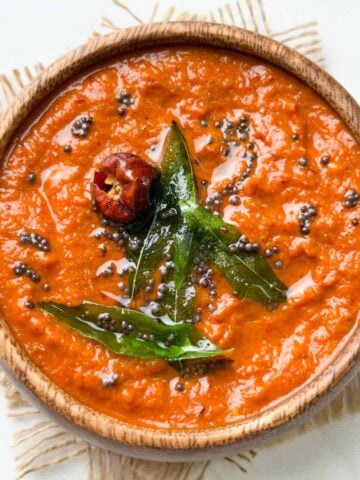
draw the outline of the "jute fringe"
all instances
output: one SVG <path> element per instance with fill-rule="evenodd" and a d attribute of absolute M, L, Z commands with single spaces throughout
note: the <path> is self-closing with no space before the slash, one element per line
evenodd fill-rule
<path fill-rule="evenodd" d="M 0 370 L 0 384 L 5 388 L 9 416 L 19 423 L 19 429 L 14 438 L 14 448 L 17 473 L 16 480 L 20 480 L 32 473 L 44 471 L 81 456 L 86 457 L 88 462 L 88 480 L 205 480 L 212 461 L 183 464 L 161 463 L 138 460 L 126 457 L 92 446 L 75 437 L 48 419 L 30 405 Z M 119 0 L 114 0 L 114 4 L 119 8 L 120 15 L 127 15 L 130 22 L 141 23 L 148 21 L 153 22 L 163 20 L 205 20 L 240 26 L 271 37 L 295 49 L 323 66 L 324 59 L 321 53 L 321 44 L 318 33 L 317 22 L 310 22 L 278 32 L 271 32 L 262 0 L 241 0 L 229 3 L 213 12 L 204 15 L 183 11 L 178 13 L 174 6 L 161 13 L 160 3 L 154 3 L 149 19 L 143 19 L 125 3 Z M 311 420 L 286 436 L 298 435 L 328 422 L 340 419 L 343 415 L 360 411 L 360 373 L 351 384 L 334 400 Z M 44 66 L 40 63 L 31 68 L 15 69 L 8 75 L 0 75 L 0 106 L 7 106 L 27 83 L 35 78 L 43 70 Z M 222 460 L 242 474 L 246 474 L 257 454 L 254 449 L 231 457 L 226 457 Z M 101 28 L 105 31 L 120 29 L 115 20 L 103 17 L 101 21 Z M 102 34 L 94 31 L 95 36 Z M 277 443 L 285 440 L 280 438 Z"/>
<path fill-rule="evenodd" d="M 239 26 L 271 37 L 282 43 L 287 45 L 305 55 L 315 62 L 324 66 L 325 60 L 321 54 L 321 44 L 317 28 L 317 22 L 310 22 L 285 30 L 281 32 L 271 33 L 264 7 L 262 0 L 240 0 L 227 4 L 213 12 L 206 14 L 198 14 L 185 11 L 177 12 L 174 6 L 170 7 L 167 12 L 161 14 L 159 11 L 159 3 L 155 3 L 153 9 L 149 18 L 143 19 L 129 8 L 126 3 L 119 0 L 113 0 L 115 5 L 119 7 L 136 23 L 152 22 L 164 20 L 166 21 L 177 20 L 204 20 L 226 24 Z M 104 29 L 117 30 L 121 28 L 108 18 L 103 17 L 101 25 Z M 94 35 L 100 35 L 96 31 Z M 298 42 L 304 38 L 304 42 Z"/>

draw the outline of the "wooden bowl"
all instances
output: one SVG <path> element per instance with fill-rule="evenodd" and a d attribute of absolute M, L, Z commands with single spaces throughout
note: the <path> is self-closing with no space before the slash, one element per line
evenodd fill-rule
<path fill-rule="evenodd" d="M 238 451 L 286 429 L 295 424 L 299 418 L 311 414 L 330 391 L 335 392 L 339 389 L 359 365 L 360 351 L 360 326 L 358 321 L 350 333 L 336 350 L 328 363 L 305 384 L 260 413 L 241 422 L 223 427 L 206 430 L 173 432 L 160 429 L 142 428 L 127 424 L 93 410 L 75 400 L 47 378 L 29 359 L 17 344 L 4 319 L 0 317 L 0 356 L 7 369 L 23 391 L 27 391 L 36 401 L 37 405 L 43 408 L 57 420 L 83 435 L 89 440 L 102 446 L 126 454 L 148 459 L 178 461 L 203 459 Z M 360 141 L 360 108 L 347 92 L 323 70 L 296 52 L 270 39 L 245 30 L 228 26 L 198 22 L 176 22 L 145 25 L 119 31 L 104 37 L 98 37 L 71 52 L 54 63 L 20 95 L 2 120 L 0 128 L 0 157 L 4 155 L 9 144 L 20 126 L 41 102 L 63 82 L 84 69 L 112 56 L 144 47 L 171 44 L 197 44 L 228 49 L 255 55 L 283 68 L 310 86 L 329 103 L 349 128 L 356 139 Z"/>

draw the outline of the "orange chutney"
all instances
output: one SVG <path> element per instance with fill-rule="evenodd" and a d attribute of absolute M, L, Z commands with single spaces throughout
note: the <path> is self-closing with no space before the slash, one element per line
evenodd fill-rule
<path fill-rule="evenodd" d="M 34 121 L 18 135 L 1 168 L 0 187 L 0 309 L 20 345 L 35 364 L 53 381 L 78 400 L 96 410 L 133 424 L 174 429 L 216 427 L 255 414 L 303 384 L 323 366 L 357 320 L 360 280 L 360 211 L 356 201 L 347 208 L 345 204 L 349 191 L 360 192 L 360 149 L 345 125 L 325 102 L 309 88 L 285 72 L 259 59 L 227 51 L 197 47 L 171 47 L 132 53 L 99 66 L 68 83 L 40 109 Z M 252 241 L 261 243 L 261 252 L 276 245 L 280 251 L 269 257 L 269 263 L 289 290 L 288 299 L 273 310 L 252 300 L 235 297 L 228 283 L 215 271 L 218 297 L 209 300 L 208 290 L 197 286 L 197 305 L 203 312 L 198 328 L 219 347 L 234 349 L 230 355 L 233 362 L 220 369 L 182 379 L 176 370 L 160 359 L 144 360 L 112 354 L 104 347 L 62 324 L 36 307 L 39 300 L 77 305 L 86 300 L 112 305 L 117 303 L 109 297 L 121 295 L 118 275 L 101 276 L 101 271 L 112 262 L 120 271 L 125 253 L 120 246 L 106 238 L 98 239 L 93 235 L 102 227 L 100 215 L 91 208 L 91 183 L 94 170 L 105 157 L 115 152 L 131 152 L 159 165 L 165 136 L 173 119 L 180 125 L 189 147 L 201 202 L 233 181 L 239 185 L 240 202 L 231 202 L 229 196 L 223 196 L 220 211 L 224 219 L 233 224 Z M 224 144 L 226 121 L 236 123 L 245 115 L 249 126 L 248 138 Z M 52 249 L 46 252 L 18 241 L 23 230 L 48 238 Z M 299 220 L 303 205 L 313 206 L 318 214 L 311 219 L 310 234 L 301 233 Z M 93 118 L 88 135 L 78 138 L 72 132 L 73 123 L 85 114 Z M 13 270 L 17 262 L 24 262 L 42 277 L 36 284 L 25 276 L 16 277 Z M 135 101 L 118 114 L 119 102 L 115 97 L 118 92 L 129 92 Z M 251 151 L 257 156 L 249 176 L 242 178 Z M 104 388 L 101 378 L 113 374 L 119 375 L 115 385 Z M 175 388 L 180 380 L 185 389 Z"/>

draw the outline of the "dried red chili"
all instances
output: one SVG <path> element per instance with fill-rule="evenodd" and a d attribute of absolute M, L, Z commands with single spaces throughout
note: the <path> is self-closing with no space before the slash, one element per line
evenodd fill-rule
<path fill-rule="evenodd" d="M 96 205 L 104 217 L 116 223 L 128 224 L 132 222 L 153 206 L 155 192 L 160 176 L 160 170 L 138 156 L 130 153 L 116 153 L 105 158 L 101 163 L 99 169 L 95 171 L 93 182 L 93 194 Z"/>

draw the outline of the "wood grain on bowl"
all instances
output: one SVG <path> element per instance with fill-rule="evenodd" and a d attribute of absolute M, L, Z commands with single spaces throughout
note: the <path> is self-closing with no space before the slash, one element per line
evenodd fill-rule
<path fill-rule="evenodd" d="M 228 425 L 211 428 L 195 428 L 183 431 L 160 428 L 149 428 L 144 425 L 135 425 L 93 409 L 74 398 L 53 382 L 32 362 L 16 341 L 4 318 L 1 318 L 0 347 L 1 357 L 22 383 L 52 410 L 77 426 L 111 442 L 111 447 L 149 458 L 164 458 L 164 454 L 173 460 L 185 459 L 192 455 L 198 458 L 233 450 L 290 426 L 305 414 L 309 414 L 330 391 L 334 392 L 358 365 L 360 350 L 359 325 L 357 320 L 328 358 L 306 382 L 264 408 L 258 414 L 245 416 L 239 421 Z M 208 47 L 217 47 L 256 56 L 282 68 L 307 84 L 328 103 L 351 132 L 354 139 L 360 140 L 360 109 L 347 92 L 333 79 L 317 66 L 295 52 L 269 39 L 241 29 L 213 24 L 188 22 L 146 25 L 121 31 L 105 37 L 98 37 L 70 53 L 45 70 L 43 74 L 22 93 L 8 111 L 0 126 L 0 155 L 4 157 L 19 129 L 26 123 L 37 108 L 63 84 L 82 72 L 113 57 L 151 47 L 170 45 L 192 45 Z M 299 167 L 307 167 L 306 158 Z M 311 102 L 311 92 L 307 98 Z"/>

